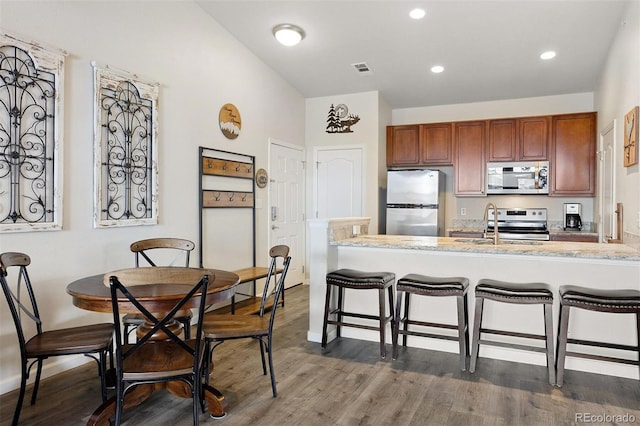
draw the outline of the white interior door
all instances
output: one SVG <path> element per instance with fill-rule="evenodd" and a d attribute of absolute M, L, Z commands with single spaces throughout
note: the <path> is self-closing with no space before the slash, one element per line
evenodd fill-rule
<path fill-rule="evenodd" d="M 601 147 L 600 151 L 601 155 L 600 160 L 601 167 L 600 182 L 600 200 L 601 205 L 600 209 L 602 226 L 600 232 L 602 243 L 612 239 L 618 239 L 616 224 L 615 180 L 615 120 L 605 128 L 600 134 Z"/>
<path fill-rule="evenodd" d="M 315 163 L 316 167 L 315 180 L 315 212 L 316 218 L 356 217 L 362 216 L 363 208 L 363 163 L 364 149 L 360 147 L 344 148 L 328 147 L 326 148 L 318 148 L 315 153 Z"/>
<path fill-rule="evenodd" d="M 302 147 L 290 145 L 270 139 L 270 157 L 269 208 L 270 246 L 284 244 L 290 246 L 290 254 L 292 258 L 287 276 L 287 287 L 304 282 L 305 245 L 304 240 L 305 219 L 304 214 L 304 151 Z"/>

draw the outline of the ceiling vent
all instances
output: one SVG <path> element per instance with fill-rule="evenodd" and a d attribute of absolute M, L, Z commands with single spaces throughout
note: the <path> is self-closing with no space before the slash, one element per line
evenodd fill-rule
<path fill-rule="evenodd" d="M 356 71 L 360 74 L 371 74 L 372 72 L 368 65 L 364 62 L 359 62 L 361 63 L 356 63 L 352 64 L 352 65 Z"/>

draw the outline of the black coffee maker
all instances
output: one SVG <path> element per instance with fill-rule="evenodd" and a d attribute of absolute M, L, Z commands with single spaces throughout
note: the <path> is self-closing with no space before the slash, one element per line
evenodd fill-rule
<path fill-rule="evenodd" d="M 581 211 L 581 203 L 564 203 L 563 222 L 563 226 L 564 230 L 582 230 Z"/>

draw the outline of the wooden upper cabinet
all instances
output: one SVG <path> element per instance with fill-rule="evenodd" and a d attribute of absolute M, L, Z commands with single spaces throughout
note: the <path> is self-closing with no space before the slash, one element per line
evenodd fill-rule
<path fill-rule="evenodd" d="M 487 161 L 497 161 L 501 162 L 510 161 L 532 161 L 547 160 L 547 150 L 549 134 L 549 124 L 550 118 L 547 116 L 534 117 L 492 120 L 488 121 Z"/>
<path fill-rule="evenodd" d="M 471 122 L 456 122 L 454 125 L 454 182 L 456 195 L 485 195 L 485 163 L 486 125 L 487 121 L 473 121 Z"/>
<path fill-rule="evenodd" d="M 387 167 L 400 166 L 416 166 L 420 165 L 420 145 L 419 141 L 420 129 L 420 125 L 403 125 L 399 126 L 387 126 Z"/>
<path fill-rule="evenodd" d="M 595 196 L 596 174 L 596 113 L 583 113 L 579 114 L 571 114 L 552 116 L 550 154 L 550 196 Z"/>
<path fill-rule="evenodd" d="M 526 161 L 541 161 L 548 160 L 548 154 L 550 118 L 549 116 L 521 118 L 517 119 L 518 125 L 518 154 L 519 160 Z"/>
<path fill-rule="evenodd" d="M 424 124 L 420 126 L 420 163 L 423 165 L 453 165 L 452 144 L 453 123 L 435 123 L 433 124 Z"/>
<path fill-rule="evenodd" d="M 490 120 L 488 123 L 488 137 L 487 146 L 488 148 L 487 161 L 494 162 L 516 161 L 518 157 L 516 138 L 517 136 L 517 123 L 516 119 L 504 119 L 500 120 Z"/>

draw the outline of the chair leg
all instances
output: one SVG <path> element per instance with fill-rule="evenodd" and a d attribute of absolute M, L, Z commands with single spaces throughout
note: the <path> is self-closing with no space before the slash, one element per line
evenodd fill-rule
<path fill-rule="evenodd" d="M 550 385 L 555 385 L 555 375 L 554 352 L 553 329 L 552 308 L 552 304 L 544 304 L 544 315 L 546 343 L 547 362 L 548 372 L 548 378 Z"/>
<path fill-rule="evenodd" d="M 556 354 L 556 386 L 561 387 L 563 384 L 564 368 L 566 354 L 567 338 L 570 306 L 563 306 L 561 302 L 559 318 Z"/>
<path fill-rule="evenodd" d="M 380 357 L 384 359 L 386 355 L 385 334 L 386 329 L 385 312 L 385 305 L 386 305 L 384 289 L 379 289 L 379 323 L 380 345 Z"/>
<path fill-rule="evenodd" d="M 26 390 L 27 374 L 27 365 L 26 360 L 22 364 L 22 369 L 20 391 L 12 422 L 12 426 L 17 426 Z"/>
<path fill-rule="evenodd" d="M 467 344 L 468 346 L 467 337 L 467 329 L 465 300 L 465 296 L 456 296 L 457 302 L 458 326 L 459 354 L 460 360 L 460 367 L 461 371 L 466 371 L 466 366 Z"/>
<path fill-rule="evenodd" d="M 476 301 L 474 321 L 474 325 L 472 341 L 472 347 L 470 365 L 469 372 L 474 373 L 479 350 L 480 332 L 483 310 L 484 298 L 480 297 L 476 297 Z"/>
<path fill-rule="evenodd" d="M 403 335 L 403 347 L 407 347 L 407 335 L 406 333 L 408 330 L 409 311 L 410 301 L 410 297 L 411 293 L 407 292 L 405 294 L 405 301 L 404 314 L 402 319 L 403 325 L 403 329 L 405 332 Z"/>
<path fill-rule="evenodd" d="M 397 359 L 398 353 L 398 342 L 401 313 L 402 295 L 398 294 L 396 302 L 394 318 L 392 324 L 392 358 L 393 360 Z"/>
<path fill-rule="evenodd" d="M 261 358 L 263 371 L 263 375 L 266 375 L 267 373 L 266 369 L 265 356 L 264 357 L 265 349 L 265 344 L 261 337 L 256 338 L 259 342 Z"/>
<path fill-rule="evenodd" d="M 34 383 L 33 391 L 32 392 L 31 405 L 34 405 L 36 401 L 39 387 L 40 377 L 41 379 L 42 365 L 43 361 L 42 359 L 38 359 L 37 364 L 37 371 Z"/>
<path fill-rule="evenodd" d="M 271 336 L 269 336 L 267 346 L 268 358 L 270 374 L 272 388 L 273 398 L 277 397 L 277 391 L 276 387 L 275 374 L 273 364 L 272 349 L 272 345 Z"/>
<path fill-rule="evenodd" d="M 330 311 L 331 287 L 328 283 L 326 286 L 326 292 L 325 303 L 324 316 L 322 336 L 322 340 L 321 344 L 322 348 L 326 348 L 327 342 L 327 333 L 328 319 Z"/>
<path fill-rule="evenodd" d="M 636 312 L 636 320 L 637 326 L 636 330 L 637 344 L 638 344 L 637 348 L 638 356 L 638 366 L 640 371 L 640 312 Z"/>
<path fill-rule="evenodd" d="M 106 351 L 101 351 L 99 354 L 99 373 L 101 381 L 101 388 L 102 400 L 103 404 L 107 398 L 106 381 L 107 383 L 106 360 L 106 355 L 107 357 Z"/>
<path fill-rule="evenodd" d="M 336 326 L 336 334 L 337 338 L 341 338 L 341 331 L 343 319 L 343 314 L 342 316 L 343 311 L 344 297 L 345 290 L 342 286 L 337 288 L 338 294 L 338 306 L 337 319 L 338 323 Z"/>
<path fill-rule="evenodd" d="M 190 319 L 186 318 L 183 321 L 183 327 L 185 336 L 185 340 L 189 340 L 191 337 L 191 326 Z"/>

